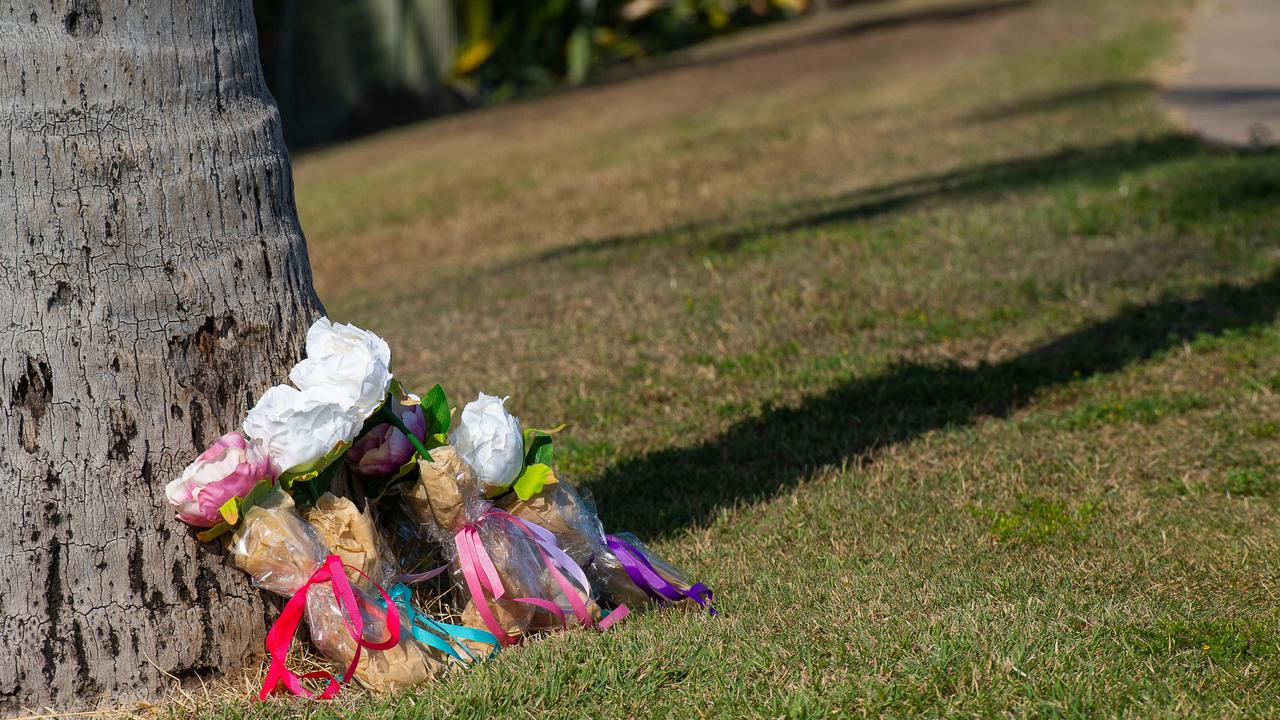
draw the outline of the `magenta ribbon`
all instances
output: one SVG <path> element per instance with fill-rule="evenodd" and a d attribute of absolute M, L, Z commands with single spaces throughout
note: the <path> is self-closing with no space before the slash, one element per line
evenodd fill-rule
<path fill-rule="evenodd" d="M 687 599 L 691 599 L 713 616 L 719 614 L 711 605 L 713 592 L 699 581 L 686 590 L 677 587 L 660 575 L 643 551 L 618 537 L 606 534 L 605 538 L 607 546 L 615 555 L 631 580 L 648 595 L 661 604 Z"/>
<path fill-rule="evenodd" d="M 343 684 L 349 682 L 356 671 L 363 649 L 385 650 L 398 645 L 400 638 L 400 624 L 397 610 L 388 593 L 379 585 L 373 584 L 385 601 L 386 613 L 384 618 L 389 638 L 381 643 L 363 639 L 364 622 L 362 613 L 339 556 L 330 554 L 288 601 L 277 620 L 266 634 L 266 647 L 271 658 L 270 667 L 259 694 L 259 699 L 263 700 L 282 686 L 288 691 L 298 696 L 327 700 L 338 694 Z M 328 582 L 343 616 L 343 621 L 356 646 L 349 664 L 340 678 L 327 671 L 310 672 L 299 675 L 289 670 L 285 663 L 296 631 L 304 616 L 309 589 Z M 302 685 L 301 679 L 322 679 L 328 681 L 323 691 L 316 695 Z M 372 581 L 357 568 L 351 568 L 361 576 Z"/>

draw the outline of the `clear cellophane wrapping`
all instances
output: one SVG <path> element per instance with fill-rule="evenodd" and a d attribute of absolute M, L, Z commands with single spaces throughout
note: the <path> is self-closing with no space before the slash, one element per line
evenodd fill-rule
<path fill-rule="evenodd" d="M 585 488 L 579 490 L 563 478 L 549 484 L 528 500 L 522 500 L 510 492 L 499 501 L 499 506 L 516 517 L 539 524 L 553 533 L 561 547 L 585 569 L 594 587 L 598 588 L 604 599 L 615 605 L 625 605 L 635 612 L 653 604 L 653 599 L 633 581 L 606 542 L 604 530 L 589 492 Z M 630 533 L 617 533 L 616 537 L 627 542 L 643 552 L 655 570 L 668 582 L 682 590 L 689 589 L 693 585 L 682 572 L 652 552 Z"/>
<path fill-rule="evenodd" d="M 572 610 L 563 590 L 547 569 L 537 546 L 514 525 L 489 514 L 494 507 L 483 495 L 480 482 L 451 448 L 446 446 L 431 450 L 431 462 L 419 462 L 420 478 L 402 494 L 410 513 L 418 522 L 423 535 L 440 543 L 450 564 L 455 586 L 467 588 L 454 541 L 455 534 L 467 524 L 475 528 L 500 577 L 505 592 L 503 598 L 486 600 L 489 609 L 505 633 L 513 639 L 535 631 L 561 628 L 561 621 L 551 613 L 515 599 L 525 597 L 543 599 L 555 603 L 568 617 Z M 467 600 L 461 616 L 460 624 L 479 629 L 489 629 L 469 593 L 463 593 Z M 597 617 L 600 609 L 591 601 L 589 590 L 578 593 Z M 472 647 L 483 652 L 489 648 Z"/>
<path fill-rule="evenodd" d="M 278 492 L 248 510 L 233 539 L 232 556 L 236 566 L 248 573 L 256 586 L 288 598 L 303 587 L 331 552 L 323 534 L 333 532 L 338 543 L 332 552 L 351 564 L 347 571 L 363 622 L 363 638 L 370 642 L 385 642 L 390 636 L 387 627 L 387 610 L 372 583 L 350 570 L 355 567 L 375 578 L 385 578 L 386 570 L 375 541 L 366 547 L 356 547 L 357 538 L 369 539 L 372 527 L 364 525 L 369 518 L 359 513 L 351 503 L 329 495 L 308 512 L 316 526 L 303 519 L 288 494 Z M 397 691 L 429 680 L 444 666 L 416 641 L 401 617 L 400 643 L 386 650 L 363 649 L 355 673 L 357 680 L 375 692 Z M 327 584 L 308 591 L 305 614 L 313 646 L 344 671 L 356 653 L 357 645 L 349 630 L 342 607 Z"/>

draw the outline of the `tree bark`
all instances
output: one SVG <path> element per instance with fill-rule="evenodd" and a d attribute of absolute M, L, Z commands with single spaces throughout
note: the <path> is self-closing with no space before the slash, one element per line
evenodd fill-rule
<path fill-rule="evenodd" d="M 0 15 L 0 467 L 0 715 L 40 706 L 69 710 L 157 695 L 174 683 L 228 668 L 261 648 L 266 612 L 260 593 L 173 517 L 162 487 L 221 433 L 233 429 L 264 388 L 283 380 L 300 351 L 306 327 L 320 310 L 294 205 L 291 174 L 276 107 L 262 79 L 250 0 L 11 0 Z"/>

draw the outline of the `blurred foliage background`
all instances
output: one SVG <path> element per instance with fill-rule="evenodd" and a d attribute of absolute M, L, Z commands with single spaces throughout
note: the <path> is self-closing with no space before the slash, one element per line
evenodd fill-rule
<path fill-rule="evenodd" d="M 606 68 L 679 49 L 746 27 L 791 18 L 833 4 L 808 0 L 309 0 L 258 0 L 254 3 L 266 79 L 281 108 L 288 144 L 295 149 L 334 141 L 478 105 L 494 103 L 560 86 L 581 84 Z"/>

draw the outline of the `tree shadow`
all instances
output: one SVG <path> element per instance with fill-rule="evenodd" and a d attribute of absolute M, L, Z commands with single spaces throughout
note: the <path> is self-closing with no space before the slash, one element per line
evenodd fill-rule
<path fill-rule="evenodd" d="M 1257 103 L 1272 103 L 1280 101 L 1280 85 L 1269 87 L 1179 87 L 1164 91 L 1162 95 L 1170 102 L 1184 106 Z"/>
<path fill-rule="evenodd" d="M 736 425 L 718 437 L 691 447 L 663 450 L 617 464 L 586 484 L 598 498 L 606 527 L 626 528 L 650 536 L 667 534 L 685 527 L 706 523 L 722 507 L 768 499 L 801 482 L 817 468 L 872 458 L 880 448 L 909 441 L 933 430 L 970 425 L 984 418 L 1004 418 L 1029 403 L 1039 391 L 1085 378 L 1113 373 L 1204 334 L 1211 335 L 1273 322 L 1280 307 L 1280 273 L 1280 268 L 1247 287 L 1225 283 L 1208 287 L 1192 298 L 1166 296 L 1152 303 L 1127 307 L 1111 318 L 1076 330 L 1004 361 L 968 367 L 953 363 L 903 362 L 874 377 L 856 379 L 792 407 L 772 409 Z"/>
<path fill-rule="evenodd" d="M 533 257 L 532 262 L 549 262 L 681 240 L 696 248 L 730 253 L 744 243 L 761 236 L 874 218 L 892 212 L 933 203 L 997 195 L 1062 181 L 1113 181 L 1123 173 L 1166 161 L 1206 153 L 1230 154 L 1232 150 L 1211 148 L 1193 135 L 1174 133 L 1135 142 L 1117 142 L 1086 149 L 1066 149 L 1051 154 L 990 163 L 939 174 L 933 174 L 821 198 L 793 202 L 753 217 L 704 220 L 645 233 L 624 234 L 550 250 Z"/>
<path fill-rule="evenodd" d="M 1075 88 L 1068 90 L 1021 99 L 1013 103 L 998 104 L 970 115 L 965 119 L 971 122 L 987 122 L 1025 115 L 1048 113 L 1075 106 L 1123 102 L 1155 91 L 1156 87 L 1152 82 L 1140 80 L 1126 80 L 1100 83 Z"/>

